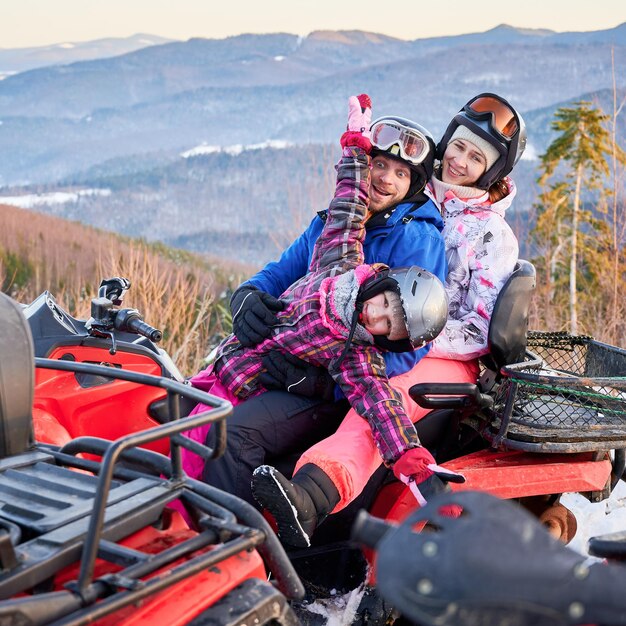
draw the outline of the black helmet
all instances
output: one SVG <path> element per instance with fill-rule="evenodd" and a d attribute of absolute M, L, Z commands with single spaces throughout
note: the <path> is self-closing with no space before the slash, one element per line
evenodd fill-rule
<path fill-rule="evenodd" d="M 394 116 L 385 116 L 375 120 L 371 127 L 372 158 L 382 154 L 402 161 L 408 165 L 411 171 L 411 184 L 403 202 L 413 201 L 414 197 L 421 193 L 433 172 L 435 152 L 435 143 L 432 134 L 422 126 L 405 118 Z"/>
<path fill-rule="evenodd" d="M 478 188 L 487 190 L 494 183 L 509 174 L 522 155 L 526 146 L 527 136 L 525 124 L 522 117 L 504 98 L 492 93 L 482 93 L 471 99 L 451 121 L 437 147 L 436 157 L 441 161 L 451 138 L 458 126 L 464 126 L 488 142 L 497 150 L 499 157 L 492 166 L 485 171 L 475 184 Z"/>
<path fill-rule="evenodd" d="M 357 301 L 362 303 L 385 291 L 391 291 L 399 294 L 403 309 L 407 335 L 404 339 L 392 340 L 383 336 L 374 336 L 374 343 L 385 350 L 395 352 L 408 352 L 419 348 L 431 341 L 439 334 L 446 324 L 448 308 L 448 299 L 443 285 L 437 277 L 425 269 L 415 266 L 392 269 L 384 269 L 366 281 L 361 287 Z"/>

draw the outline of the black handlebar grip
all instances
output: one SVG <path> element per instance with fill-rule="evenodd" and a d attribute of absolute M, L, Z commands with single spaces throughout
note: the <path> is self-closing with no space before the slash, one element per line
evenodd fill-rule
<path fill-rule="evenodd" d="M 371 549 L 375 549 L 382 538 L 392 526 L 383 520 L 371 515 L 364 510 L 360 510 L 351 529 L 351 539 Z"/>
<path fill-rule="evenodd" d="M 128 329 L 135 332 L 140 335 L 146 337 L 155 343 L 160 341 L 162 338 L 162 331 L 155 328 L 144 322 L 139 318 L 134 318 L 128 321 Z"/>
<path fill-rule="evenodd" d="M 146 323 L 142 320 L 138 311 L 134 309 L 123 309 L 116 312 L 114 325 L 116 329 L 125 332 L 130 332 L 138 334 L 147 338 L 156 343 L 162 339 L 162 332 Z"/>

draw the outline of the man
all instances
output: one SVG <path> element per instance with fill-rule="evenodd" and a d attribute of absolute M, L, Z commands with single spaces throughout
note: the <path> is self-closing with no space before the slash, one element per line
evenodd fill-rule
<path fill-rule="evenodd" d="M 348 408 L 346 401 L 334 401 L 334 384 L 327 373 L 287 355 L 276 353 L 263 362 L 268 372 L 261 380 L 266 388 L 286 389 L 288 391 L 270 391 L 235 407 L 233 416 L 228 420 L 227 449 L 223 457 L 207 463 L 202 476 L 206 482 L 254 503 L 250 488 L 252 474 L 255 468 L 278 457 L 301 450 L 333 432 Z M 399 117 L 383 117 L 372 125 L 372 156 L 369 213 L 364 249 L 366 263 L 382 262 L 392 267 L 416 265 L 428 270 L 444 282 L 447 269 L 442 234 L 443 222 L 436 205 L 422 192 L 432 173 L 435 148 L 433 137 L 418 124 Z M 317 215 L 306 230 L 283 253 L 278 261 L 272 262 L 238 288 L 231 300 L 234 333 L 244 347 L 255 345 L 269 336 L 276 312 L 283 308 L 278 296 L 308 271 L 315 242 L 321 233 L 326 215 L 325 210 Z M 391 377 L 406 372 L 426 354 L 428 347 L 409 353 L 385 352 L 386 373 Z M 207 443 L 214 446 L 214 432 L 209 431 Z"/>

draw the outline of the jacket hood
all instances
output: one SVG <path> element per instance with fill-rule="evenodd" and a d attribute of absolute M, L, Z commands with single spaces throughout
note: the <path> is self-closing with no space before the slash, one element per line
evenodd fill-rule
<path fill-rule="evenodd" d="M 411 187 L 406 197 L 405 197 L 400 204 L 412 203 L 420 205 L 427 201 L 428 197 L 425 193 L 425 185 L 416 191 L 412 193 Z"/>
<path fill-rule="evenodd" d="M 322 324 L 337 336 L 346 339 L 350 334 L 353 317 L 361 285 L 382 269 L 386 269 L 385 265 L 376 263 L 372 265 L 362 264 L 352 270 L 336 276 L 324 278 L 320 285 L 320 316 Z M 355 334 L 355 339 L 360 342 L 373 343 L 373 337 L 364 327 L 360 326 Z"/>

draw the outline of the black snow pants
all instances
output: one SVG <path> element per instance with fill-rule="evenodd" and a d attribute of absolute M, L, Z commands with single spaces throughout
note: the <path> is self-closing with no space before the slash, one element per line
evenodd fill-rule
<path fill-rule="evenodd" d="M 205 464 L 202 481 L 239 497 L 256 506 L 250 486 L 253 471 L 259 466 L 265 464 L 274 465 L 289 478 L 301 453 L 311 446 L 334 432 L 349 409 L 347 400 L 331 403 L 281 391 L 270 391 L 250 399 L 234 407 L 233 414 L 227 418 L 227 445 L 224 455 Z M 215 429 L 210 429 L 206 441 L 212 448 L 215 444 Z"/>

